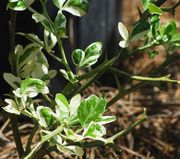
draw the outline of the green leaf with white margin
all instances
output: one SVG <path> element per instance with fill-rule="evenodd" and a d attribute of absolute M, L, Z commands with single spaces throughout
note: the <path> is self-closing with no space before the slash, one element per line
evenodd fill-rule
<path fill-rule="evenodd" d="M 86 14 L 88 10 L 89 6 L 89 4 L 88 0 L 67 0 L 67 1 L 63 7 L 62 6 L 62 10 L 66 11 L 76 16 L 79 16 L 80 17 Z"/>
<path fill-rule="evenodd" d="M 32 78 L 34 78 L 41 79 L 44 75 L 48 75 L 48 68 L 43 64 L 39 63 L 35 63 L 33 70 L 31 74 Z"/>
<path fill-rule="evenodd" d="M 5 99 L 5 102 L 9 104 L 8 105 L 2 108 L 7 112 L 13 114 L 20 115 L 20 112 L 16 103 L 16 102 L 11 99 Z"/>
<path fill-rule="evenodd" d="M 82 136 L 86 138 L 90 138 L 96 140 L 100 140 L 104 142 L 106 142 L 104 141 L 106 140 L 101 137 L 106 134 L 106 130 L 104 126 L 100 124 L 93 122 L 91 122 L 87 128 L 85 128 L 83 133 Z"/>
<path fill-rule="evenodd" d="M 20 11 L 26 10 L 35 0 L 9 0 L 8 7 L 9 8 L 13 10 Z"/>
<path fill-rule="evenodd" d="M 66 135 L 66 136 L 63 137 L 74 142 L 78 142 L 83 140 L 84 138 L 84 137 L 73 132 L 73 130 L 65 128 L 64 131 Z"/>
<path fill-rule="evenodd" d="M 60 36 L 62 38 L 66 38 L 67 37 L 66 34 L 66 18 L 62 12 L 63 11 L 58 11 L 57 15 L 55 19 L 54 26 L 55 24 L 55 31 L 56 35 Z"/>
<path fill-rule="evenodd" d="M 26 78 L 28 79 L 23 80 L 21 84 L 21 87 L 12 92 L 18 97 L 24 97 L 26 99 L 27 97 L 31 97 L 32 98 L 38 95 L 38 93 L 46 94 L 49 93 L 49 89 L 48 88 L 42 80 L 38 79 L 30 78 Z"/>
<path fill-rule="evenodd" d="M 57 117 L 60 121 L 64 119 L 68 119 L 70 114 L 69 111 L 69 104 L 65 96 L 64 95 L 59 93 L 60 94 L 56 94 L 55 100 L 57 105 L 56 106 L 56 115 Z"/>
<path fill-rule="evenodd" d="M 102 52 L 102 43 L 100 42 L 95 42 L 93 43 L 87 47 L 85 51 L 79 50 L 81 49 L 76 49 L 72 54 L 72 59 L 74 64 L 80 68 L 85 68 L 91 66 L 96 63 Z"/>
<path fill-rule="evenodd" d="M 82 126 L 85 127 L 92 121 L 96 121 L 97 119 L 101 117 L 101 116 L 105 111 L 105 109 L 107 102 L 104 98 L 101 98 L 94 95 L 92 95 L 90 96 L 86 99 L 81 102 L 79 107 L 78 108 L 77 112 L 79 120 Z"/>
<path fill-rule="evenodd" d="M 55 6 L 59 8 L 60 9 L 61 9 L 63 5 L 66 0 L 52 0 Z"/>
<path fill-rule="evenodd" d="M 81 100 L 81 96 L 82 95 L 79 94 L 75 95 L 75 96 L 71 98 L 69 106 L 70 113 L 70 117 L 71 115 L 72 117 L 77 115 L 77 110 L 80 105 Z"/>
<path fill-rule="evenodd" d="M 180 33 L 175 34 L 172 38 L 171 41 L 172 42 L 180 42 Z"/>
<path fill-rule="evenodd" d="M 40 38 L 36 35 L 32 33 L 25 33 L 19 32 L 16 34 L 23 36 L 32 42 L 37 44 L 41 46 L 41 47 L 45 47 L 44 46 L 43 40 L 42 42 L 41 39 L 38 39 Z"/>
<path fill-rule="evenodd" d="M 150 14 L 155 14 L 162 15 L 163 13 L 163 12 L 160 7 L 159 7 L 152 3 L 149 3 L 149 10 Z"/>
<path fill-rule="evenodd" d="M 73 155 L 80 156 L 80 157 L 83 156 L 84 152 L 82 148 L 78 146 L 67 146 L 59 144 L 59 146 L 57 143 L 57 149 L 61 152 L 65 154 Z"/>
<path fill-rule="evenodd" d="M 141 21 L 134 26 L 133 27 L 130 37 L 130 41 L 134 41 L 138 40 L 142 38 L 146 35 L 147 35 L 148 31 L 149 33 L 150 28 L 150 24 L 146 21 Z"/>
<path fill-rule="evenodd" d="M 57 43 L 57 39 L 55 35 L 51 32 L 50 32 L 45 29 L 44 32 L 44 40 L 45 48 L 47 52 L 54 52 L 52 50 L 56 44 Z"/>
<path fill-rule="evenodd" d="M 20 87 L 21 83 L 21 78 L 15 76 L 11 73 L 5 73 L 4 72 L 3 77 L 5 80 L 13 89 L 18 89 L 16 88 Z"/>
<path fill-rule="evenodd" d="M 29 63 L 29 61 L 34 61 L 34 60 L 36 56 L 39 52 L 41 49 L 42 48 L 38 45 L 34 43 L 32 43 L 28 45 L 24 48 L 24 50 L 23 54 L 19 57 L 19 68 L 21 68 L 25 65 Z"/>
<path fill-rule="evenodd" d="M 68 74 L 66 70 L 62 69 L 59 70 L 59 71 L 62 76 L 69 81 L 70 81 L 69 75 Z"/>
<path fill-rule="evenodd" d="M 50 108 L 42 106 L 38 106 L 37 109 L 37 115 L 39 119 L 39 121 L 38 121 L 40 125 L 41 126 L 46 128 L 52 125 L 54 119 L 53 116 L 53 112 Z"/>
<path fill-rule="evenodd" d="M 107 124 L 115 121 L 116 119 L 116 117 L 114 116 L 101 116 L 100 118 L 96 120 L 96 123 L 104 125 L 105 124 Z"/>
<path fill-rule="evenodd" d="M 123 39 L 123 40 L 120 41 L 119 46 L 122 46 L 120 47 L 125 48 L 129 46 L 129 34 L 126 28 L 123 23 L 119 22 L 118 25 L 118 30 Z"/>
<path fill-rule="evenodd" d="M 35 13 L 32 15 L 32 19 L 34 19 L 36 23 L 41 23 L 46 30 L 50 32 L 53 32 L 54 31 L 53 28 L 47 18 L 43 15 L 39 13 Z"/>

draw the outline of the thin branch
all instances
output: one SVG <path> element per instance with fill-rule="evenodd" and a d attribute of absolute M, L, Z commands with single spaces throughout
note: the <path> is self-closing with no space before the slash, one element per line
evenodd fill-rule
<path fill-rule="evenodd" d="M 17 12 L 12 10 L 10 12 L 9 31 L 10 29 L 10 49 L 9 58 L 9 62 L 11 66 L 11 72 L 15 74 L 17 73 L 16 68 L 14 57 L 15 45 L 15 36 L 16 22 L 16 18 Z M 24 151 L 21 140 L 20 135 L 18 128 L 17 117 L 15 115 L 11 114 L 9 114 L 13 133 L 13 134 L 15 142 L 19 157 L 20 159 L 23 156 L 24 152 Z"/>
<path fill-rule="evenodd" d="M 126 95 L 132 92 L 136 91 L 141 88 L 148 84 L 152 84 L 152 82 L 143 81 L 131 87 L 123 92 L 119 92 L 114 98 L 109 101 L 107 105 L 108 107 L 115 103 L 116 102 L 120 99 L 122 98 Z M 177 60 L 180 60 L 180 55 L 173 55 L 169 57 L 167 57 L 169 58 L 165 60 L 164 63 L 159 66 L 159 68 L 158 68 L 153 72 L 149 75 L 152 76 L 154 76 L 158 74 L 170 64 Z"/>
<path fill-rule="evenodd" d="M 34 136 L 38 129 L 38 125 L 36 121 L 34 127 L 35 128 L 33 128 L 29 137 L 28 140 L 26 147 L 25 154 L 28 154 L 31 150 L 32 141 L 34 137 Z"/>
<path fill-rule="evenodd" d="M 157 82 L 162 82 L 175 83 L 180 84 L 180 80 L 176 80 L 170 79 L 171 74 L 170 76 L 170 74 L 162 77 L 147 77 L 132 75 L 120 70 L 111 67 L 109 70 L 114 73 L 123 78 L 128 78 L 134 80 L 142 81 Z"/>
<path fill-rule="evenodd" d="M 116 134 L 111 137 L 110 136 L 107 140 L 106 138 L 107 142 L 108 143 L 114 143 L 114 140 L 129 133 L 129 132 L 137 126 L 141 124 L 147 119 L 146 110 L 145 108 L 144 111 L 142 118 L 131 125 L 127 128 Z"/>
<path fill-rule="evenodd" d="M 39 142 L 37 144 L 33 149 L 24 159 L 31 159 L 38 150 L 42 147 L 44 143 L 51 139 L 53 137 L 57 135 L 63 131 L 64 127 L 64 125 L 62 125 L 56 129 L 49 134 L 45 136 L 43 136 L 42 140 Z"/>

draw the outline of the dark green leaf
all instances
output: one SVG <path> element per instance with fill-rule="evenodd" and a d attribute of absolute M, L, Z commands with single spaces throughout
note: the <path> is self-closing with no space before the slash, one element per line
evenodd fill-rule
<path fill-rule="evenodd" d="M 146 21 L 141 21 L 135 25 L 132 30 L 130 37 L 130 41 L 134 41 L 138 40 L 142 38 L 146 35 L 147 35 L 148 31 L 149 33 L 150 28 L 150 24 Z"/>

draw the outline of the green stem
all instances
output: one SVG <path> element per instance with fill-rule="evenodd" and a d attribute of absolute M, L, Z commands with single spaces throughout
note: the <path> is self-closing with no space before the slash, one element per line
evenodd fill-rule
<path fill-rule="evenodd" d="M 16 146 L 18 152 L 19 158 L 22 158 L 24 154 L 24 150 L 22 144 L 19 131 L 17 121 L 17 117 L 15 115 L 11 114 L 10 113 L 10 117 L 11 125 L 13 133 L 14 139 Z"/>
<path fill-rule="evenodd" d="M 16 24 L 16 20 L 17 12 L 12 10 L 10 12 L 9 31 L 10 29 L 10 49 L 9 58 L 9 62 L 11 66 L 11 72 L 16 75 L 17 73 L 16 66 L 14 58 L 15 46 L 15 34 Z M 21 157 L 24 155 L 24 151 L 21 140 L 19 131 L 18 126 L 17 117 L 15 115 L 11 114 L 10 113 L 10 118 L 13 134 L 16 146 L 18 152 L 19 158 L 23 158 Z"/>
<path fill-rule="evenodd" d="M 133 80 L 143 81 L 156 82 L 164 82 L 175 83 L 180 84 L 180 81 L 176 80 L 173 80 L 169 78 L 170 76 L 171 75 L 167 75 L 162 77 L 148 77 L 138 76 L 132 75 L 122 71 L 115 68 L 112 68 L 112 66 L 109 70 L 114 73 L 118 75 L 123 78 L 126 78 L 127 77 Z"/>
<path fill-rule="evenodd" d="M 42 146 L 42 145 L 53 137 L 57 135 L 63 131 L 64 127 L 64 125 L 62 125 L 56 129 L 49 134 L 43 137 L 42 139 L 33 149 L 24 159 L 29 159 L 34 156 L 34 155 Z"/>
<path fill-rule="evenodd" d="M 146 110 L 144 110 L 143 117 L 139 120 L 134 123 L 127 128 L 114 135 L 113 136 L 108 138 L 109 139 L 105 139 L 107 140 L 107 144 L 114 143 L 114 140 L 120 137 L 121 136 L 123 136 L 127 134 L 133 129 L 137 126 L 141 124 L 147 119 Z"/>
<path fill-rule="evenodd" d="M 116 58 L 114 58 L 110 60 L 105 63 L 106 64 L 100 65 L 102 66 L 98 68 L 97 72 L 93 75 L 91 79 L 90 79 L 77 90 L 74 94 L 74 95 L 78 93 L 81 93 L 82 92 L 92 84 L 97 78 L 103 74 L 105 73 L 103 72 L 105 72 L 113 65 L 116 60 Z"/>
<path fill-rule="evenodd" d="M 71 80 L 74 82 L 75 78 L 75 76 L 71 70 L 71 69 L 67 60 L 64 49 L 63 50 L 62 42 L 59 36 L 60 35 L 55 35 L 57 39 L 58 44 L 60 51 L 63 63 L 66 69 L 67 70 Z"/>
<path fill-rule="evenodd" d="M 119 92 L 115 97 L 108 102 L 107 107 L 111 106 L 113 104 L 118 101 L 118 100 L 122 98 L 126 95 L 132 92 L 136 91 L 141 88 L 148 84 L 152 84 L 152 82 L 144 81 L 141 82 L 131 87 L 123 92 Z M 173 62 L 177 60 L 180 60 L 180 55 L 173 55 L 171 56 L 167 59 L 166 59 L 164 63 L 159 66 L 159 68 L 158 68 L 153 72 L 149 75 L 151 76 L 154 76 L 158 74 L 160 72 L 167 66 Z"/>

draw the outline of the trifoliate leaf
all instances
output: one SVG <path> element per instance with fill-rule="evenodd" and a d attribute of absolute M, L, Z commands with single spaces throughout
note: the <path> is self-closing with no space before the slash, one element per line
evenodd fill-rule
<path fill-rule="evenodd" d="M 91 66 L 96 63 L 102 52 L 102 43 L 100 42 L 96 42 L 94 43 L 93 43 L 87 47 L 85 51 L 78 49 L 77 49 L 72 53 L 72 57 L 73 63 L 79 67 L 80 68 L 85 68 Z"/>

